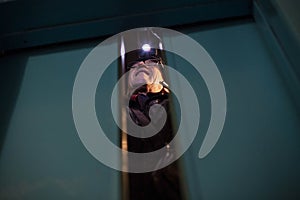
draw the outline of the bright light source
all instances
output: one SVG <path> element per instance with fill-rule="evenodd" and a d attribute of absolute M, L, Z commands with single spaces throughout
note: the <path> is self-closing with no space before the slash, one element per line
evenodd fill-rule
<path fill-rule="evenodd" d="M 122 39 L 121 43 L 121 47 L 120 50 L 121 56 L 123 56 L 124 58 L 125 53 L 125 49 L 124 42 Z"/>
<path fill-rule="evenodd" d="M 159 42 L 159 47 L 162 51 L 163 47 L 162 44 L 163 43 Z"/>
<path fill-rule="evenodd" d="M 151 49 L 150 45 L 148 44 L 144 44 L 142 47 L 143 51 L 149 52 Z"/>

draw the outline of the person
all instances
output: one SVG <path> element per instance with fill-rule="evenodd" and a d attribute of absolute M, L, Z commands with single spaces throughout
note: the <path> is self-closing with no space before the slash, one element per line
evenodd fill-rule
<path fill-rule="evenodd" d="M 159 121 L 162 116 L 157 112 L 150 120 L 149 112 L 151 107 L 156 104 L 161 105 L 165 110 L 168 116 L 166 122 L 161 130 L 153 136 L 148 138 L 139 138 L 128 135 L 128 151 L 139 153 L 151 152 L 163 148 L 170 148 L 169 142 L 173 139 L 174 135 L 173 134 L 174 130 L 170 116 L 169 108 L 170 96 L 170 92 L 164 78 L 162 59 L 161 58 L 155 49 L 145 54 L 138 53 L 139 57 L 128 64 L 127 68 L 128 72 L 128 95 L 130 95 L 128 108 L 131 119 L 139 126 L 145 126 L 149 124 L 151 120 Z M 159 170 L 150 173 L 134 174 L 130 174 L 130 185 L 133 192 L 130 192 L 130 199 L 182 199 L 182 195 L 180 187 L 179 169 L 176 162 L 168 166 Z M 158 165 L 173 156 L 171 152 L 159 159 Z M 136 164 L 129 161 L 129 164 Z"/>
<path fill-rule="evenodd" d="M 129 69 L 128 82 L 129 94 L 132 93 L 129 103 L 130 113 L 131 118 L 137 125 L 144 126 L 148 125 L 150 122 L 149 111 L 151 106 L 155 104 L 160 104 L 167 110 L 166 106 L 169 100 L 169 91 L 164 80 L 162 72 L 163 64 L 162 66 L 161 59 L 157 56 L 152 56 L 150 57 L 144 57 L 144 60 L 140 60 L 130 65 Z M 131 91 L 138 86 L 140 86 L 135 91 Z M 153 120 L 158 120 L 157 118 Z"/>
<path fill-rule="evenodd" d="M 168 116 L 169 110 L 170 92 L 164 79 L 164 72 L 163 74 L 164 66 L 161 57 L 156 49 L 152 49 L 148 52 L 140 51 L 137 52 L 138 58 L 133 59 L 127 66 L 128 74 L 128 95 L 130 95 L 128 108 L 131 119 L 134 123 L 140 126 L 147 126 L 152 121 L 154 126 L 163 118 L 161 110 L 153 111 L 154 105 L 158 104 L 163 107 Z M 155 135 L 149 138 L 129 138 L 133 141 L 131 147 L 132 151 L 140 153 L 151 152 L 159 149 L 167 145 L 172 140 L 173 136 L 172 127 L 170 117 L 167 117 L 166 122 L 160 131 Z M 150 116 L 150 107 L 154 114 L 151 120 Z"/>

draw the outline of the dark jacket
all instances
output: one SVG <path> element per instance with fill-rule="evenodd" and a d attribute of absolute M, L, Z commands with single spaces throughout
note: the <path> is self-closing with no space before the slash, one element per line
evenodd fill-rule
<path fill-rule="evenodd" d="M 151 106 L 155 104 L 159 104 L 164 107 L 168 115 L 166 123 L 159 133 L 149 138 L 139 138 L 128 135 L 128 150 L 132 152 L 141 153 L 151 152 L 163 148 L 171 141 L 174 136 L 174 133 L 169 110 L 169 92 L 163 88 L 159 93 L 146 93 L 143 88 L 134 93 L 131 97 L 129 104 L 129 110 L 131 118 L 137 125 L 144 126 L 148 125 L 150 122 L 149 111 Z M 170 165 L 162 169 L 153 172 L 137 174 L 130 174 L 130 194 L 130 199 L 137 200 L 143 199 L 148 200 L 157 199 L 176 200 L 182 199 L 182 194 L 180 188 L 179 169 L 176 161 Z M 155 117 L 161 117 L 158 113 Z M 136 164 L 129 161 L 129 164 Z M 154 120 L 160 120 L 159 118 Z M 163 161 L 165 158 L 161 158 Z"/>

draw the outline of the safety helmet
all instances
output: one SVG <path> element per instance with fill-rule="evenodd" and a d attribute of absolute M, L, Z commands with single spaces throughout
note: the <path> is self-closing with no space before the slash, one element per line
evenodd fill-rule
<path fill-rule="evenodd" d="M 146 63 L 144 64 L 147 64 L 146 61 L 150 61 L 154 63 L 157 63 L 163 70 L 163 64 L 161 56 L 161 50 L 158 50 L 154 48 L 150 48 L 149 46 L 149 49 L 145 49 L 145 48 L 135 50 L 128 53 L 127 52 L 126 59 L 126 71 L 128 71 L 137 63 L 142 61 Z"/>

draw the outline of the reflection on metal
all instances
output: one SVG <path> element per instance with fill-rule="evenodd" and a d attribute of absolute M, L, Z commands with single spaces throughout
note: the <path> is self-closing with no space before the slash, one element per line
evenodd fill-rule
<path fill-rule="evenodd" d="M 127 134 L 121 130 L 120 129 L 121 135 L 121 144 L 122 153 L 121 158 L 122 170 L 121 183 L 122 195 L 121 195 L 123 200 L 128 200 L 129 198 L 129 185 L 128 174 L 123 171 L 127 171 L 128 165 L 128 158 L 127 154 L 128 148 Z M 119 66 L 121 66 L 119 69 L 119 78 L 124 72 L 125 74 L 125 51 L 124 40 L 122 36 L 121 41 L 119 41 L 120 45 L 120 53 Z M 125 114 L 126 110 L 121 108 L 120 111 L 121 115 L 119 117 L 121 118 L 122 128 L 123 126 L 126 131 L 127 123 L 126 118 L 124 112 Z M 118 95 L 122 95 L 122 91 L 126 90 L 125 89 L 125 83 L 121 83 L 121 88 Z M 120 96 L 119 97 L 119 99 L 124 97 Z"/>
<path fill-rule="evenodd" d="M 167 87 L 165 88 L 169 89 L 169 85 L 164 81 L 160 81 L 159 83 L 164 87 Z"/>

